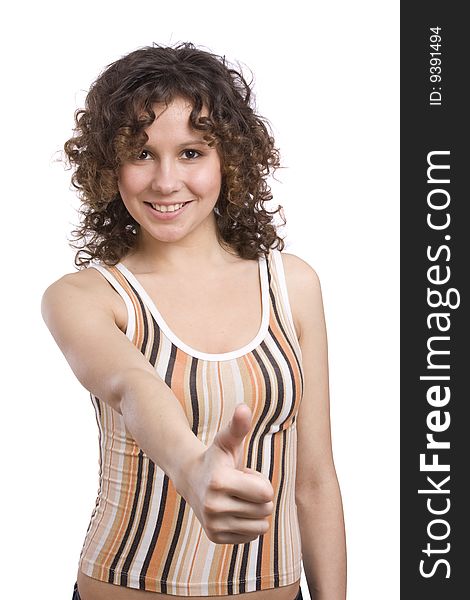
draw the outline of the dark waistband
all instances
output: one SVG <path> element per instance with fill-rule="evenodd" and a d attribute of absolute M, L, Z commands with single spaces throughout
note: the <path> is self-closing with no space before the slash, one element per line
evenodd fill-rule
<path fill-rule="evenodd" d="M 74 586 L 72 600 L 81 600 L 78 590 L 78 586 L 77 581 Z M 296 600 L 303 600 L 302 592 L 300 588 L 299 591 L 299 592 L 295 599 Z"/>
<path fill-rule="evenodd" d="M 78 586 L 77 581 L 74 585 L 72 600 L 81 600 L 78 590 Z"/>

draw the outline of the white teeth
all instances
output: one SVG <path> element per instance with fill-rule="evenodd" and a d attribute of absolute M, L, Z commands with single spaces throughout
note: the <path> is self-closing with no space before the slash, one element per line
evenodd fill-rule
<path fill-rule="evenodd" d="M 172 205 L 166 206 L 162 205 L 152 204 L 152 207 L 156 210 L 160 212 L 173 212 L 181 208 L 185 203 L 181 203 L 179 204 Z"/>

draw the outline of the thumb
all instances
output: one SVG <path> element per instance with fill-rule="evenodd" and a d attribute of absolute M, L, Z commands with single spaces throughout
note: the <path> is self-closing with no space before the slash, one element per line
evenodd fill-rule
<path fill-rule="evenodd" d="M 214 441 L 220 447 L 233 455 L 238 468 L 240 467 L 241 453 L 243 446 L 243 442 L 251 426 L 252 415 L 249 407 L 245 404 L 239 404 L 235 409 L 231 420 L 226 426 L 219 431 Z"/>

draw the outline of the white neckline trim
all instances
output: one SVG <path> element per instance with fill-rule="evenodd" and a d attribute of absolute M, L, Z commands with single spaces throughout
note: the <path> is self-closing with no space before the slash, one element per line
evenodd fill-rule
<path fill-rule="evenodd" d="M 221 353 L 206 353 L 195 349 L 184 342 L 172 331 L 163 318 L 153 301 L 132 272 L 120 262 L 115 265 L 121 272 L 133 285 L 149 309 L 155 320 L 168 339 L 176 346 L 192 357 L 210 361 L 223 361 L 238 358 L 248 353 L 260 344 L 267 335 L 269 327 L 269 285 L 266 256 L 262 255 L 258 260 L 259 273 L 261 284 L 262 320 L 257 334 L 253 340 L 241 348 L 229 352 Z"/>

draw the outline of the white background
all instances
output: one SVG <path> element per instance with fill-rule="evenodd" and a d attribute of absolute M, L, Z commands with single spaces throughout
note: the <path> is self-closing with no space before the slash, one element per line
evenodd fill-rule
<path fill-rule="evenodd" d="M 39 303 L 44 289 L 60 276 L 75 269 L 67 238 L 77 221 L 78 200 L 69 189 L 70 173 L 56 160 L 64 142 L 72 133 L 74 109 L 81 107 L 89 85 L 106 65 L 140 46 L 190 41 L 248 66 L 254 73 L 258 111 L 271 121 L 284 166 L 273 183 L 276 204 L 283 205 L 287 221 L 286 251 L 299 255 L 318 271 L 322 285 L 329 338 L 331 408 L 334 454 L 343 497 L 347 531 L 349 600 L 396 600 L 399 594 L 398 381 L 399 232 L 398 159 L 398 1 L 287 2 L 280 5 L 270 2 L 132 2 L 82 0 L 78 2 L 20 2 L 2 12 L 2 124 L 2 336 L 4 356 L 2 419 L 2 596 L 6 598 L 40 598 L 58 600 L 71 597 L 81 547 L 98 489 L 98 435 L 89 393 L 79 384 L 42 320 Z M 301 589 L 309 599 L 304 575 Z"/>

